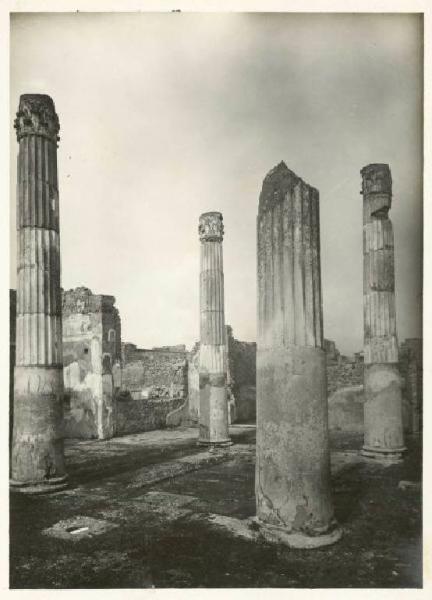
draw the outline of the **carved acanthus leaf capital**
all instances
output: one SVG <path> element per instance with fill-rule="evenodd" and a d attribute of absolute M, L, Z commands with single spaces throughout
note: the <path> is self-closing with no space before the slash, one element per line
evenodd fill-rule
<path fill-rule="evenodd" d="M 18 141 L 23 137 L 27 135 L 40 135 L 52 140 L 56 143 L 59 139 L 58 134 L 60 128 L 58 116 L 55 111 L 54 103 L 50 96 L 41 94 L 25 94 L 20 97 L 19 109 L 14 124 Z"/>
<path fill-rule="evenodd" d="M 223 218 L 222 214 L 219 212 L 208 212 L 201 215 L 199 219 L 199 225 L 198 230 L 201 241 L 215 241 L 222 242 L 224 233 Z"/>

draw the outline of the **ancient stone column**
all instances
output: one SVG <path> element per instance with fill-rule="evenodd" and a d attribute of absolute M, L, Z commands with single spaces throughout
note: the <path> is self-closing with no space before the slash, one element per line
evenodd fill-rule
<path fill-rule="evenodd" d="M 42 492 L 65 487 L 67 478 L 64 464 L 62 423 L 63 381 L 59 223 L 59 204 L 57 174 L 57 147 L 59 124 L 53 101 L 49 96 L 36 94 L 21 95 L 15 126 L 19 143 L 17 199 L 17 281 L 16 358 L 14 385 L 14 419 L 11 461 L 11 486 L 25 492 Z"/>
<path fill-rule="evenodd" d="M 388 216 L 392 198 L 392 181 L 389 167 L 385 164 L 371 164 L 361 169 L 363 202 L 364 298 L 364 379 L 365 403 L 364 407 L 365 425 L 363 454 L 369 457 L 392 461 L 400 459 L 404 449 L 402 414 L 401 378 L 398 367 L 398 346 L 396 330 L 394 259 L 394 244 L 392 224 Z"/>
<path fill-rule="evenodd" d="M 257 521 L 266 537 L 284 542 L 293 547 L 310 548 L 333 543 L 340 538 L 341 532 L 335 521 L 331 494 L 326 381 L 326 357 L 323 348 L 323 327 L 320 264 L 319 192 L 304 182 L 282 162 L 265 176 L 259 202 L 257 225 L 258 325 L 257 352 L 257 440 L 256 487 Z"/>
<path fill-rule="evenodd" d="M 224 230 L 222 214 L 218 212 L 209 212 L 201 215 L 199 221 L 199 233 L 201 244 L 200 283 L 200 339 L 199 362 L 200 410 L 199 419 L 199 444 L 222 446 L 231 444 L 228 427 L 227 374 L 226 339 L 224 308 L 224 291 L 222 243 Z"/>

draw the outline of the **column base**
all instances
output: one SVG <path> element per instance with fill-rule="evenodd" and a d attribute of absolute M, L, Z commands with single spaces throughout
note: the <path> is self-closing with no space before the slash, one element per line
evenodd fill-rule
<path fill-rule="evenodd" d="M 343 534 L 343 530 L 339 525 L 335 524 L 324 532 L 313 535 L 308 535 L 303 532 L 295 532 L 276 526 L 264 523 L 256 517 L 249 520 L 254 528 L 258 527 L 258 534 L 268 542 L 284 544 L 292 548 L 299 549 L 313 549 L 333 544 L 340 540 Z"/>
<path fill-rule="evenodd" d="M 10 479 L 10 490 L 11 492 L 36 495 L 37 494 L 44 494 L 56 492 L 64 489 L 68 487 L 68 477 L 66 474 L 65 476 L 42 481 L 23 482 Z"/>
<path fill-rule="evenodd" d="M 361 449 L 360 454 L 366 458 L 372 459 L 378 462 L 382 462 L 388 464 L 393 464 L 400 463 L 403 459 L 403 454 L 406 450 L 406 447 L 395 448 L 391 449 L 385 449 L 363 446 L 362 451 Z"/>
<path fill-rule="evenodd" d="M 211 441 L 202 439 L 198 439 L 197 443 L 199 446 L 216 447 L 214 448 L 223 447 L 227 447 L 233 445 L 233 442 L 229 438 L 225 440 Z"/>

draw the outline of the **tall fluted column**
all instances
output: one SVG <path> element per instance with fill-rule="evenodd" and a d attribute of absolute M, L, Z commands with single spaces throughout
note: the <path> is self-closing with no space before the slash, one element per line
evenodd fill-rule
<path fill-rule="evenodd" d="M 218 212 L 209 212 L 201 215 L 199 221 L 199 233 L 201 244 L 200 285 L 200 339 L 199 362 L 200 410 L 199 421 L 199 444 L 222 446 L 230 444 L 228 425 L 227 376 L 226 336 L 224 310 L 224 292 L 222 243 L 224 230 L 222 214 Z"/>
<path fill-rule="evenodd" d="M 389 166 L 385 164 L 371 164 L 361 169 L 363 202 L 364 297 L 364 381 L 365 399 L 364 412 L 365 422 L 364 445 L 362 453 L 368 457 L 394 461 L 400 459 L 404 449 L 402 415 L 402 404 L 401 381 L 398 366 L 398 346 L 396 329 L 394 261 L 394 244 L 392 223 L 388 217 L 392 199 L 392 181 Z"/>
<path fill-rule="evenodd" d="M 257 225 L 258 327 L 257 352 L 257 439 L 256 488 L 257 520 L 265 536 L 284 542 L 293 547 L 310 548 L 333 543 L 340 538 L 341 532 L 335 521 L 331 494 L 326 381 L 326 361 L 323 347 L 323 331 L 320 266 L 319 192 L 299 179 L 282 161 L 265 177 L 259 201 Z"/>
<path fill-rule="evenodd" d="M 19 143 L 17 201 L 17 303 L 16 330 L 16 361 L 14 383 L 14 418 L 11 466 L 11 486 L 25 492 L 41 492 L 64 487 L 67 479 L 64 462 L 62 425 L 63 377 L 60 271 L 59 206 L 57 175 L 57 147 L 59 124 L 53 101 L 49 96 L 36 94 L 21 95 L 15 126 Z"/>

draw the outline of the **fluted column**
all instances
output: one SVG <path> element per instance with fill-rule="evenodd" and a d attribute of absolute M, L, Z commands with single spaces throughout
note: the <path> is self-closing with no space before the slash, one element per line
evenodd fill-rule
<path fill-rule="evenodd" d="M 258 328 L 257 351 L 257 439 L 256 488 L 257 520 L 265 536 L 276 539 L 294 547 L 310 548 L 333 543 L 340 538 L 341 532 L 335 523 L 330 485 L 330 462 L 329 453 L 325 353 L 323 349 L 323 332 L 320 265 L 319 193 L 300 179 L 282 162 L 266 175 L 260 197 L 257 224 Z"/>
<path fill-rule="evenodd" d="M 394 461 L 400 459 L 404 449 L 402 415 L 402 404 L 401 381 L 398 366 L 398 347 L 396 327 L 394 260 L 394 243 L 392 223 L 388 216 L 392 198 L 392 181 L 389 167 L 385 164 L 370 164 L 362 169 L 363 221 L 364 281 L 363 297 L 364 301 L 364 385 L 365 395 L 364 416 L 365 426 L 363 454 L 368 457 Z"/>
<path fill-rule="evenodd" d="M 228 426 L 227 374 L 226 338 L 224 308 L 224 291 L 222 243 L 224 230 L 222 214 L 218 212 L 209 212 L 201 215 L 199 221 L 199 233 L 201 244 L 200 283 L 200 339 L 199 362 L 200 410 L 199 421 L 199 443 L 207 445 L 230 445 Z"/>
<path fill-rule="evenodd" d="M 36 94 L 21 95 L 15 126 L 19 146 L 17 176 L 17 280 L 16 359 L 14 383 L 14 418 L 11 466 L 11 483 L 14 488 L 26 492 L 40 492 L 64 487 L 67 478 L 64 464 L 62 426 L 63 376 L 60 271 L 59 208 L 57 174 L 57 147 L 59 124 L 53 101 L 49 96 Z"/>

